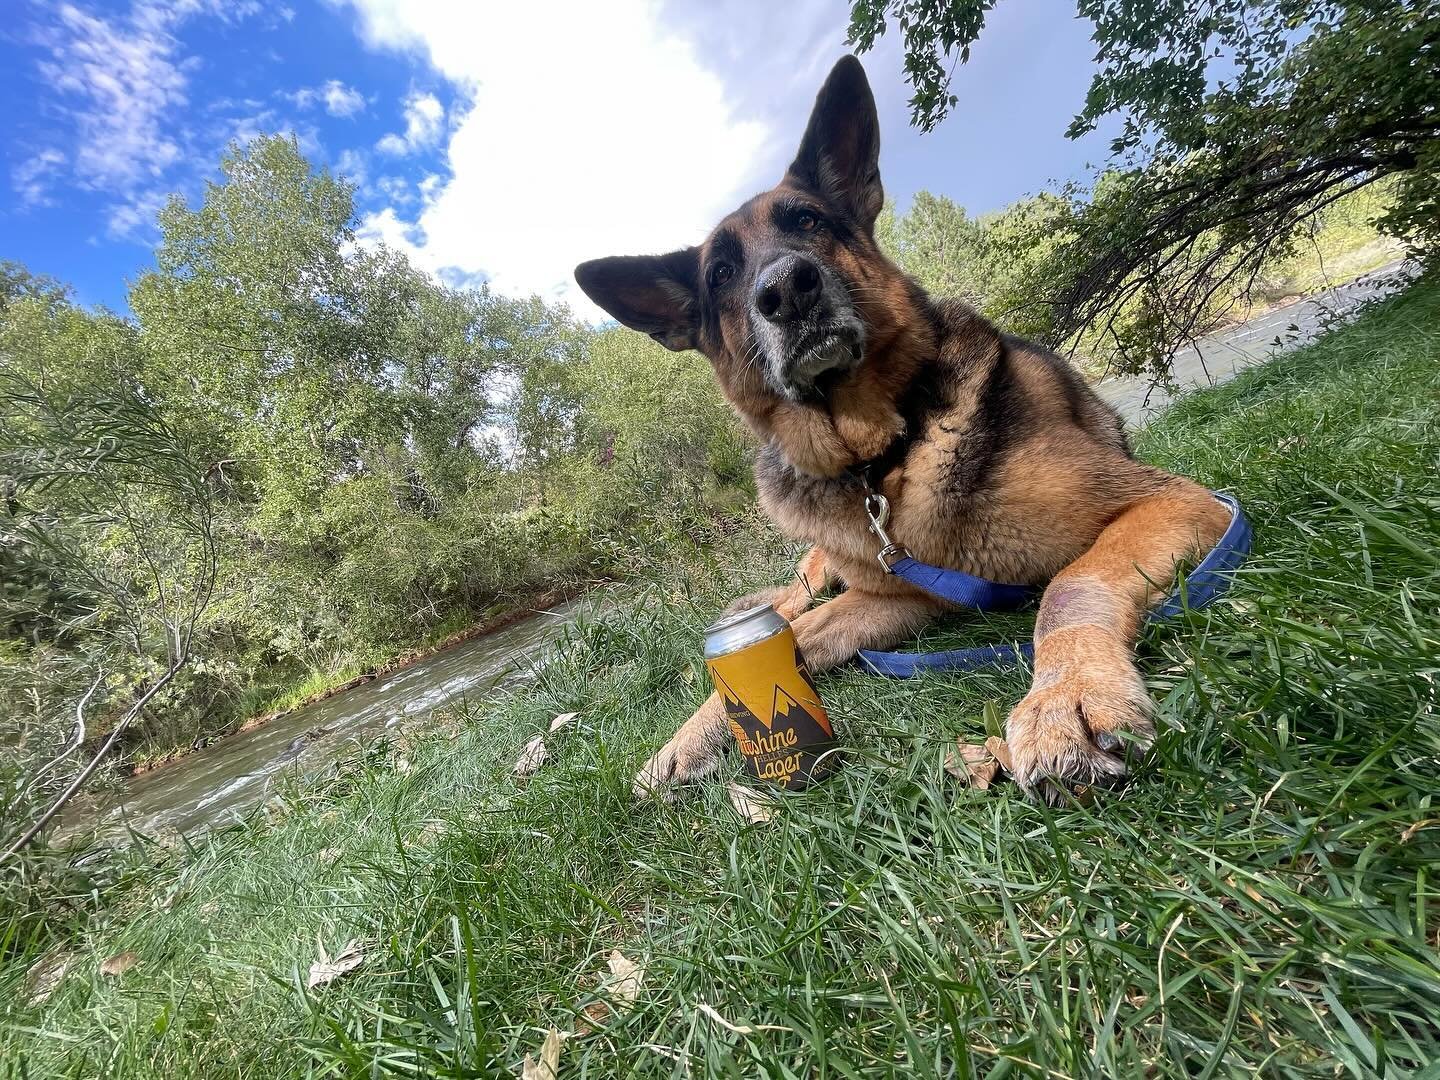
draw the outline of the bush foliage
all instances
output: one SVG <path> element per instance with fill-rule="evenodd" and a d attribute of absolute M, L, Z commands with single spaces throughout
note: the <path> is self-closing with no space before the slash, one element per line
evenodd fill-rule
<path fill-rule="evenodd" d="M 1432 256 L 1440 233 L 1440 118 L 1435 87 L 1440 78 L 1440 2 L 1421 0 L 1076 0 L 1077 15 L 1092 24 L 1097 66 L 1088 92 L 1066 134 L 1083 137 L 1107 119 L 1119 125 L 1108 162 L 1090 187 L 1071 186 L 1049 205 L 1045 269 L 1030 300 L 1031 333 L 1050 345 L 1097 350 L 1121 370 L 1167 374 L 1169 356 L 1211 325 L 1217 312 L 1251 296 L 1273 266 L 1296 256 L 1316 215 L 1382 183 L 1390 196 L 1380 227 L 1419 255 Z M 893 24 L 901 35 L 914 124 L 928 131 L 961 104 L 950 90 L 951 75 L 981 36 L 994 0 L 852 0 L 849 41 L 864 52 Z"/>
<path fill-rule="evenodd" d="M 94 583 L 73 567 L 62 574 L 20 529 L 21 522 L 77 520 L 59 487 L 14 487 L 22 461 L 57 445 L 13 380 L 95 410 L 121 394 L 148 404 L 172 441 L 173 457 L 199 462 L 219 556 L 216 586 L 197 630 L 193 661 L 136 733 L 158 751 L 223 730 L 313 673 L 354 671 L 542 590 L 629 573 L 682 542 L 702 539 L 747 504 L 743 443 L 701 357 L 672 355 L 639 335 L 589 328 L 559 306 L 440 285 L 393 252 L 356 246 L 351 186 L 306 162 L 293 141 L 273 137 L 230 152 L 197 208 L 175 198 L 163 211 L 155 265 L 129 292 L 133 319 L 80 308 L 55 284 L 6 266 L 0 320 L 9 439 L 0 472 L 10 479 L 0 524 L 5 682 L 26 689 L 0 706 L 11 737 L 37 756 L 55 748 L 83 677 L 41 679 L 36 672 L 86 651 L 109 616 L 97 612 Z M 69 534 L 78 562 L 143 594 L 153 561 L 172 562 L 185 556 L 99 525 Z M 102 715 L 115 711 L 153 669 L 165 643 L 152 634 L 109 665 L 97 701 Z M 157 515 L 159 494 L 142 486 L 129 493 L 137 514 Z"/>

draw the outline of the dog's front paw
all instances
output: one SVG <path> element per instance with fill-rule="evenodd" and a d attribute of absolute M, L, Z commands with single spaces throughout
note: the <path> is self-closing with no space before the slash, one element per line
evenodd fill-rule
<path fill-rule="evenodd" d="M 1012 758 L 1014 778 L 1027 794 L 1055 805 L 1065 800 L 1073 785 L 1115 784 L 1127 775 L 1126 757 L 1148 749 L 1155 737 L 1151 702 L 1134 667 L 1128 663 L 1099 671 L 1073 670 L 1049 681 L 1042 676 L 1007 719 L 1007 741 Z"/>
<path fill-rule="evenodd" d="M 637 798 L 659 797 L 668 802 L 677 799 L 679 786 L 692 783 L 714 772 L 720 765 L 723 753 L 723 745 L 718 745 L 715 739 L 690 736 L 683 729 L 646 762 L 634 780 L 633 791 Z"/>

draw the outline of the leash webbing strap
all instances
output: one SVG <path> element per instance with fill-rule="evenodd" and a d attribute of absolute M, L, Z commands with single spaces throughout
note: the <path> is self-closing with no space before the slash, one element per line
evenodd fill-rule
<path fill-rule="evenodd" d="M 1194 610 L 1206 606 L 1230 587 L 1234 573 L 1250 553 L 1254 533 L 1236 498 L 1216 491 L 1213 496 L 1231 511 L 1231 522 L 1218 542 L 1166 600 L 1148 613 L 1147 622 L 1172 618 L 1187 609 Z M 903 678 L 931 671 L 965 671 L 988 667 L 1013 667 L 1034 658 L 1033 643 L 1024 642 L 924 653 L 859 650 L 860 661 L 875 674 Z M 961 573 L 930 566 L 907 557 L 894 564 L 893 571 L 910 583 L 947 601 L 976 610 L 1014 610 L 1035 597 L 1041 591 L 1034 587 L 999 584 Z"/>
<path fill-rule="evenodd" d="M 944 569 L 920 562 L 907 555 L 890 566 L 892 573 L 930 594 L 964 607 L 982 611 L 997 610 L 1014 610 L 1032 602 L 1042 591 L 1037 587 L 997 583 L 958 571 Z"/>
<path fill-rule="evenodd" d="M 1028 641 L 1014 644 L 999 644 L 970 648 L 923 653 L 892 652 L 860 650 L 859 655 L 863 664 L 873 673 L 896 678 L 906 678 L 932 671 L 955 672 L 994 667 L 999 668 L 1018 667 L 1021 663 L 1033 660 L 1034 644 Z"/>

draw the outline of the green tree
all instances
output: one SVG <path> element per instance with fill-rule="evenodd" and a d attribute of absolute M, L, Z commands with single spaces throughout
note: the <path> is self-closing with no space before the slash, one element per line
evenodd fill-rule
<path fill-rule="evenodd" d="M 211 598 L 218 564 L 208 472 L 138 383 L 131 328 L 113 318 L 86 316 L 55 295 L 42 293 L 7 303 L 0 329 L 0 472 L 6 496 L 0 514 L 0 632 L 0 685 L 0 741 L 12 749 L 0 771 L 0 862 L 22 849 L 94 774 L 130 725 L 174 691 L 172 685 L 191 660 L 196 633 Z M 29 648 L 14 648 L 15 636 Z"/>
<path fill-rule="evenodd" d="M 1046 338 L 1054 345 L 1089 336 L 1112 340 L 1123 366 L 1138 370 L 1202 328 L 1220 300 L 1246 292 L 1268 263 L 1290 254 L 1303 224 L 1325 208 L 1378 181 L 1394 176 L 1394 201 L 1381 224 L 1422 254 L 1429 250 L 1440 227 L 1440 34 L 1440 5 L 1434 0 L 1078 0 L 1077 13 L 1093 22 L 1099 69 L 1069 134 L 1078 137 L 1112 114 L 1121 120 L 1109 169 L 1092 191 L 1066 193 L 1073 205 L 1073 231 L 1049 265 Z M 902 27 L 914 122 L 928 130 L 956 105 L 947 74 L 981 35 L 990 0 L 855 0 L 849 38 L 861 50 L 870 49 L 892 19 Z"/>
<path fill-rule="evenodd" d="M 352 673 L 545 589 L 644 570 L 680 537 L 701 537 L 749 502 L 745 446 L 705 366 L 624 335 L 590 329 L 561 307 L 443 284 L 409 264 L 401 253 L 356 244 L 352 190 L 345 181 L 309 164 L 292 139 L 266 138 L 226 153 L 218 177 L 192 206 L 174 198 L 163 212 L 155 267 L 131 288 L 131 319 L 77 308 L 61 287 L 9 264 L 0 271 L 0 348 L 15 384 L 0 390 L 8 437 L 34 461 L 65 434 L 31 399 L 141 402 L 203 476 L 217 565 L 213 590 L 191 633 L 193 660 L 152 697 L 131 735 L 160 749 L 206 738 L 283 698 L 298 685 Z M 0 549 L 0 706 L 22 710 L 33 746 L 58 746 L 70 738 L 65 706 L 90 686 L 75 620 L 96 609 L 76 567 L 86 562 L 108 566 L 116 602 L 144 611 L 158 593 L 145 560 L 115 527 L 98 527 L 99 488 L 83 501 L 36 503 L 38 489 L 0 463 L 0 490 L 31 524 L 43 520 L 62 528 L 76 558 L 62 565 L 14 532 Z M 126 694 L 155 676 L 154 650 L 132 649 L 121 674 L 107 675 L 91 704 L 108 718 L 128 707 Z M 161 504 L 136 498 L 132 518 L 158 542 L 168 534 L 143 525 Z M 183 568 L 193 561 L 168 542 L 158 567 Z M 46 683 L 41 674 L 64 670 L 75 677 Z M 121 449 L 140 436 L 116 435 Z"/>
<path fill-rule="evenodd" d="M 949 199 L 923 191 L 917 194 L 906 214 L 898 215 L 888 206 L 877 229 L 877 238 L 886 251 L 933 295 L 960 298 L 1013 331 L 1034 336 L 1042 335 L 1049 327 L 1044 296 L 1045 279 L 1055 253 L 1074 228 L 1069 201 L 1048 193 L 1021 200 L 997 213 L 975 218 Z"/>
<path fill-rule="evenodd" d="M 986 288 L 988 275 L 984 267 L 983 228 L 980 223 L 968 217 L 965 210 L 947 198 L 923 191 L 916 194 L 907 213 L 895 221 L 893 235 L 889 242 L 903 265 L 934 295 L 960 297 L 982 309 L 988 297 Z"/>

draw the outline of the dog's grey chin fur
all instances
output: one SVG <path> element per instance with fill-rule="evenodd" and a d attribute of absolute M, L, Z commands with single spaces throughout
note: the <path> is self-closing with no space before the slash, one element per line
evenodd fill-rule
<path fill-rule="evenodd" d="M 819 386 L 822 381 L 832 386 L 859 366 L 864 354 L 864 329 L 857 318 L 851 316 L 838 319 L 824 330 L 816 341 L 797 356 L 768 364 L 772 385 L 789 400 L 812 400 L 819 395 Z"/>

